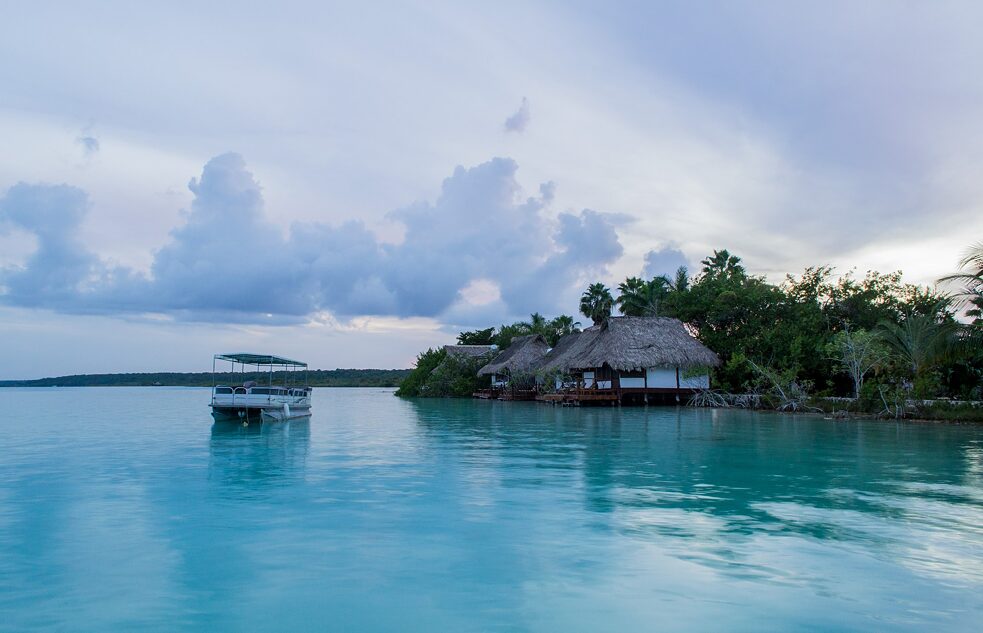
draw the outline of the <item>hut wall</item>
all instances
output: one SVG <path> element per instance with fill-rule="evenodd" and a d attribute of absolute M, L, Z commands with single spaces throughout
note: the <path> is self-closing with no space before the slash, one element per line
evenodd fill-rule
<path fill-rule="evenodd" d="M 710 386 L 710 377 L 708 373 L 694 376 L 684 377 L 681 373 L 680 378 L 680 386 L 684 388 L 699 389 L 708 389 Z"/>
<path fill-rule="evenodd" d="M 646 373 L 643 371 L 632 372 L 622 371 L 619 375 L 619 383 L 621 388 L 646 388 Z"/>
<path fill-rule="evenodd" d="M 677 370 L 673 367 L 653 367 L 647 369 L 646 374 L 647 387 L 652 388 L 677 388 Z"/>

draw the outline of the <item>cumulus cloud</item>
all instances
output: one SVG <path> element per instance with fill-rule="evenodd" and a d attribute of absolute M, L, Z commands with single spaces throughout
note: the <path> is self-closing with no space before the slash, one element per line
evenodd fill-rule
<path fill-rule="evenodd" d="M 690 265 L 686 257 L 678 247 L 678 244 L 670 243 L 659 249 L 654 249 L 647 252 L 644 257 L 643 278 L 650 279 L 659 275 L 668 275 L 671 277 L 676 271 L 681 266 L 689 267 Z"/>
<path fill-rule="evenodd" d="M 507 118 L 504 124 L 504 128 L 506 132 L 515 132 L 520 133 L 524 131 L 528 125 L 531 117 L 530 112 L 528 99 L 524 97 L 518 110 Z"/>
<path fill-rule="evenodd" d="M 7 224 L 34 234 L 39 246 L 22 267 L 8 268 L 0 272 L 0 285 L 4 290 L 4 297 L 12 297 L 17 305 L 32 307 L 68 308 L 73 305 L 81 288 L 91 281 L 99 266 L 98 259 L 86 249 L 77 236 L 79 226 L 88 209 L 88 198 L 82 190 L 65 185 L 29 185 L 21 183 L 11 187 L 0 201 L 0 227 Z"/>
<path fill-rule="evenodd" d="M 477 279 L 498 289 L 500 296 L 482 310 L 506 315 L 555 310 L 572 287 L 590 275 L 601 273 L 624 252 L 615 229 L 618 217 L 587 209 L 553 216 L 547 211 L 553 197 L 553 183 L 542 184 L 537 196 L 524 197 L 516 177 L 517 163 L 501 157 L 470 168 L 459 167 L 443 183 L 438 198 L 392 211 L 388 217 L 403 224 L 406 237 L 398 244 L 382 243 L 362 222 L 352 221 L 337 225 L 301 222 L 285 228 L 271 221 L 265 212 L 261 187 L 238 154 L 230 153 L 212 158 L 188 187 L 195 196 L 184 223 L 171 232 L 170 241 L 156 253 L 148 274 L 108 265 L 76 239 L 88 205 L 85 193 L 73 187 L 18 184 L 0 200 L 0 218 L 35 235 L 40 247 L 23 265 L 0 271 L 1 301 L 10 305 L 42 307 L 69 312 L 156 312 L 200 320 L 283 322 L 304 320 L 324 310 L 345 318 L 358 315 L 427 316 L 467 312 L 463 294 Z"/>

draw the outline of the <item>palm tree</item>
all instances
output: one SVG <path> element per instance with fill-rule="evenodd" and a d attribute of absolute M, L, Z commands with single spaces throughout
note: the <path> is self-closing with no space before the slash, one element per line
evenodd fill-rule
<path fill-rule="evenodd" d="M 728 250 L 724 249 L 719 251 L 715 250 L 712 256 L 708 257 L 701 261 L 704 274 L 713 277 L 729 277 L 736 274 L 742 274 L 746 271 L 741 263 L 741 258 L 730 254 Z"/>
<path fill-rule="evenodd" d="M 969 307 L 966 314 L 974 319 L 974 323 L 983 325 L 983 241 L 971 246 L 959 264 L 960 272 L 943 277 L 939 281 L 957 285 L 959 291 L 954 297 L 960 300 L 963 306 Z"/>
<path fill-rule="evenodd" d="M 688 269 L 684 266 L 680 266 L 676 271 L 674 279 L 668 282 L 670 289 L 674 292 L 685 292 L 689 289 L 689 285 Z"/>
<path fill-rule="evenodd" d="M 921 314 L 909 314 L 899 323 L 885 321 L 878 325 L 877 332 L 880 338 L 898 360 L 905 364 L 914 378 L 918 378 L 922 373 L 929 369 L 949 351 L 958 328 L 952 321 L 939 321 L 933 316 Z"/>
<path fill-rule="evenodd" d="M 640 302 L 640 296 L 644 293 L 647 283 L 643 279 L 636 277 L 629 277 L 618 285 L 619 296 L 615 301 L 621 314 L 632 316 L 639 316 L 635 313 Z"/>
<path fill-rule="evenodd" d="M 598 282 L 590 285 L 583 294 L 580 301 L 580 310 L 582 314 L 591 319 L 594 325 L 598 325 L 607 320 L 610 316 L 614 301 L 610 291 L 603 283 Z"/>
<path fill-rule="evenodd" d="M 617 302 L 621 313 L 627 316 L 659 316 L 661 303 L 669 295 L 672 285 L 672 281 L 664 275 L 660 275 L 647 282 L 635 277 L 629 278 L 620 284 L 618 288 L 620 293 Z"/>
<path fill-rule="evenodd" d="M 541 334 L 545 335 L 548 331 L 548 323 L 546 318 L 538 312 L 530 314 L 530 320 L 526 322 L 521 322 L 517 324 L 522 328 L 533 334 Z"/>
<path fill-rule="evenodd" d="M 567 315 L 560 315 L 549 321 L 547 328 L 548 331 L 546 335 L 547 341 L 550 346 L 555 346 L 559 339 L 567 335 L 579 330 L 581 323 L 574 321 L 574 317 Z"/>

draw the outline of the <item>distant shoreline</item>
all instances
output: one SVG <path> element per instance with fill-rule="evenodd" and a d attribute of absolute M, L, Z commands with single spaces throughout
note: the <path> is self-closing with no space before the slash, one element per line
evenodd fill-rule
<path fill-rule="evenodd" d="M 74 387 L 97 386 L 165 386 L 212 387 L 213 379 L 211 372 L 144 372 L 138 373 L 85 374 L 22 380 L 0 380 L 0 387 Z M 315 387 L 396 387 L 410 373 L 409 369 L 339 369 L 330 370 L 311 370 L 307 373 L 308 385 Z M 229 374 L 216 373 L 215 378 L 218 383 L 225 384 L 232 382 L 239 384 L 245 380 L 255 380 L 259 382 L 269 379 L 269 373 L 236 373 L 234 381 Z M 273 372 L 273 382 L 288 380 L 293 384 L 304 381 L 303 371 L 291 372 Z"/>

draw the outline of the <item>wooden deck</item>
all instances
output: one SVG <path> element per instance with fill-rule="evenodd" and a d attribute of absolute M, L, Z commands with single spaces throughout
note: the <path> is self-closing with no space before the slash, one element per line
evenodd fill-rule
<path fill-rule="evenodd" d="M 686 402 L 681 398 L 690 396 L 697 390 L 685 388 L 611 388 L 607 389 L 587 388 L 572 388 L 552 393 L 540 393 L 534 390 L 509 390 L 487 389 L 474 392 L 472 397 L 480 399 L 495 399 L 505 401 L 529 401 L 533 400 L 557 404 L 578 406 L 582 404 L 616 405 L 627 404 L 673 404 L 673 402 Z"/>
<path fill-rule="evenodd" d="M 557 392 L 537 395 L 537 400 L 554 404 L 572 405 L 577 406 L 581 404 L 608 404 L 612 405 L 631 404 L 669 404 L 680 401 L 682 397 L 690 397 L 696 390 L 685 388 L 613 388 L 609 389 L 577 388 Z"/>
<path fill-rule="evenodd" d="M 479 399 L 494 399 L 506 401 L 530 401 L 535 400 L 538 394 L 537 390 L 529 390 L 486 389 L 473 392 L 472 397 Z"/>
<path fill-rule="evenodd" d="M 499 395 L 498 399 L 508 401 L 531 401 L 536 399 L 537 394 L 537 390 L 514 390 L 512 391 L 504 391 Z"/>
<path fill-rule="evenodd" d="M 536 399 L 555 404 L 571 404 L 578 405 L 581 403 L 609 403 L 613 404 L 620 401 L 620 395 L 617 389 L 589 389 L 579 388 L 577 389 L 568 389 L 554 393 L 542 394 Z"/>

